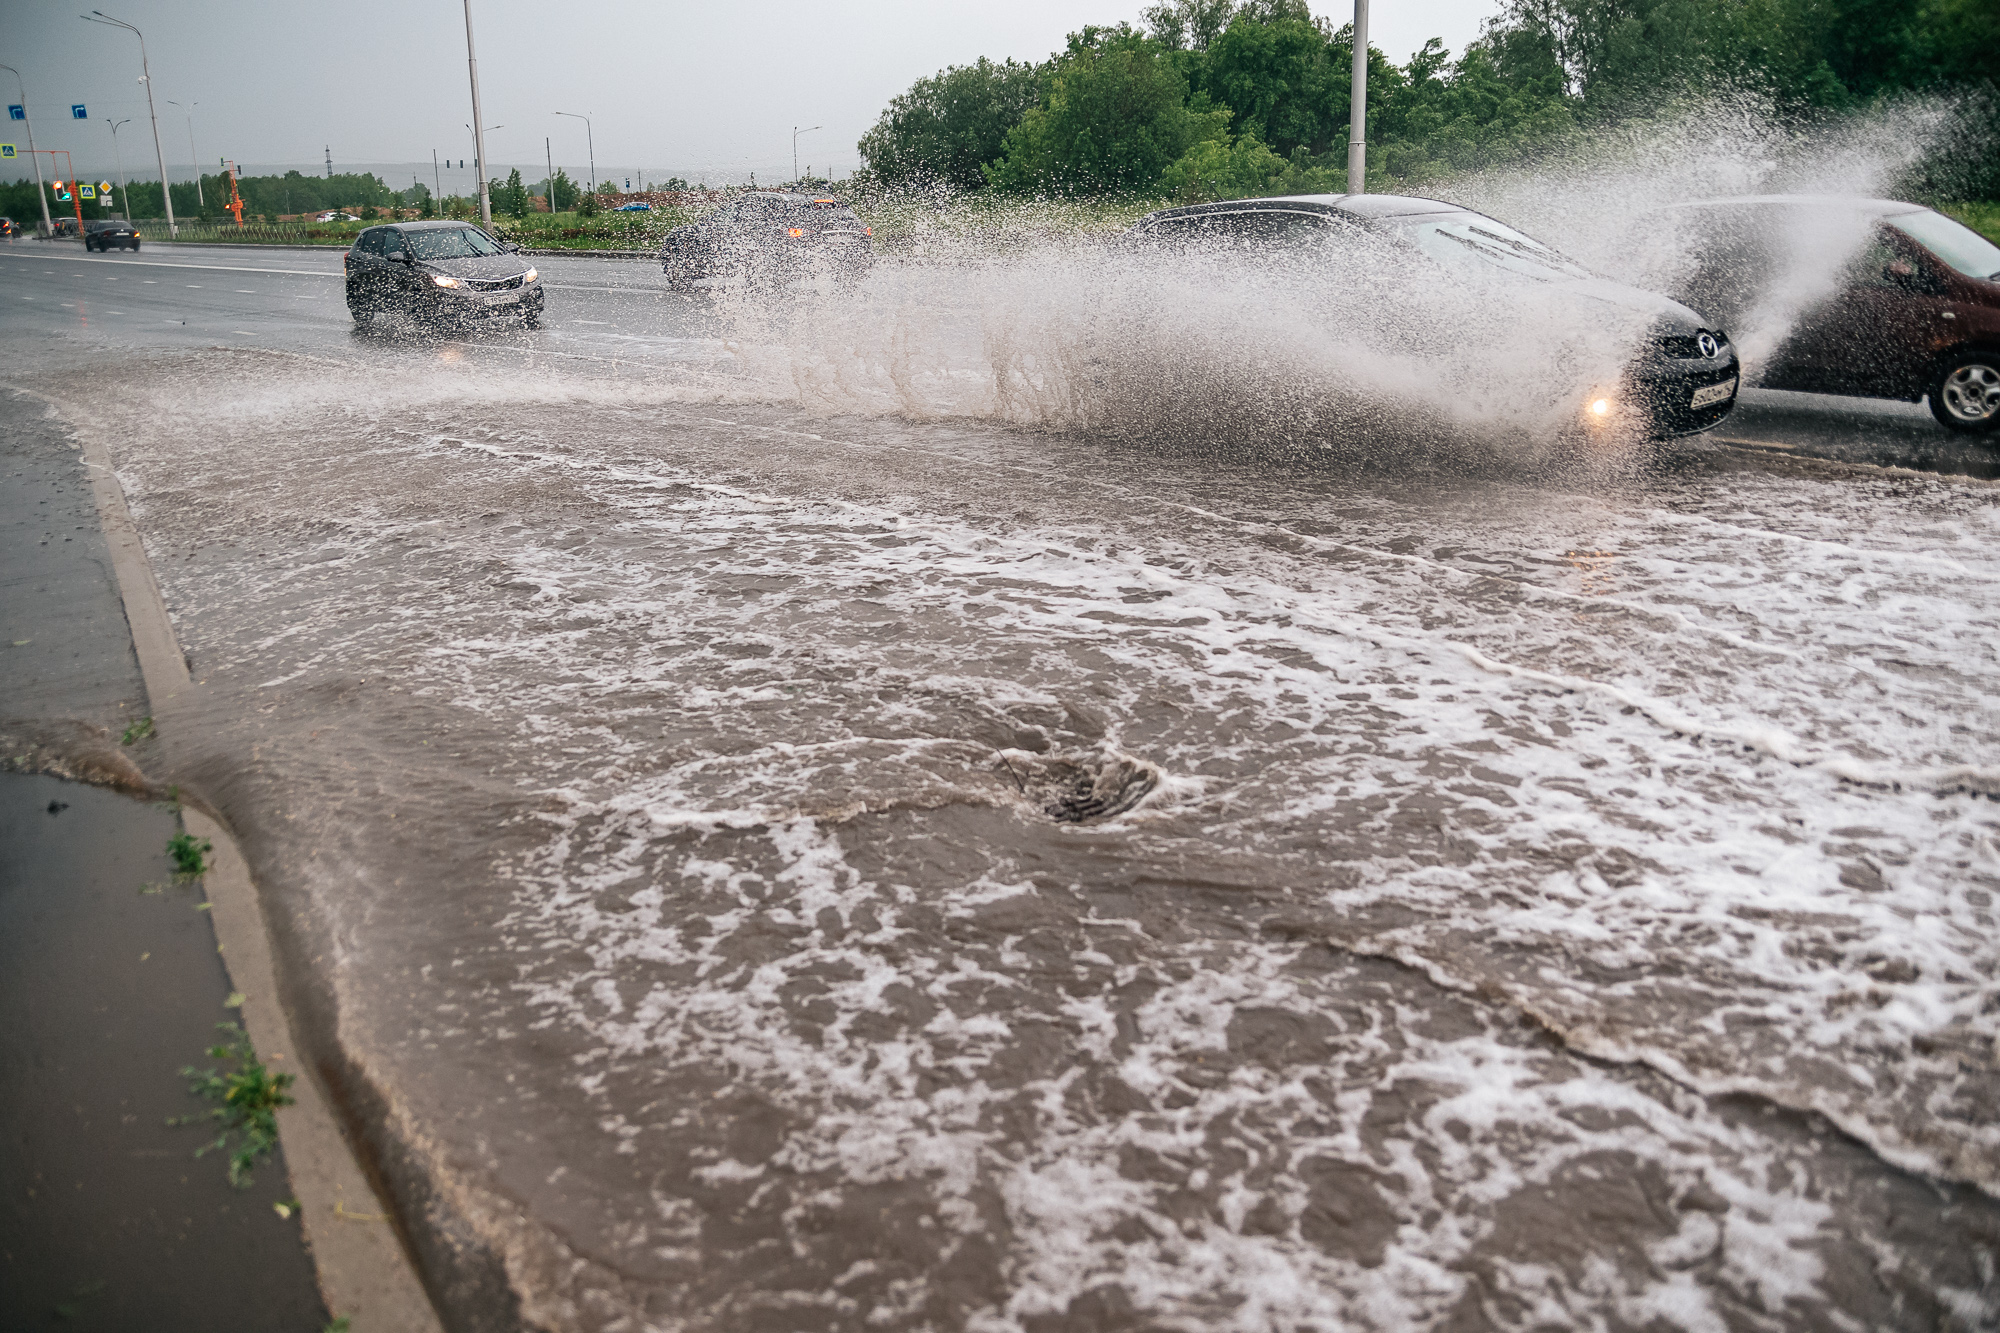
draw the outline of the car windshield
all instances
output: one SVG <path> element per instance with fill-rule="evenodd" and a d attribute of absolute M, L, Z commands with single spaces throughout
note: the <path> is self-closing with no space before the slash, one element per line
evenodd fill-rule
<path fill-rule="evenodd" d="M 1541 280 L 1587 278 L 1589 272 L 1539 241 L 1485 216 L 1467 212 L 1384 218 L 1380 223 L 1417 246 L 1425 254 L 1451 267 L 1504 271 Z"/>
<path fill-rule="evenodd" d="M 502 252 L 499 246 L 483 232 L 470 227 L 413 231 L 403 233 L 404 242 L 415 258 L 422 260 L 456 259 L 498 254 Z"/>
<path fill-rule="evenodd" d="M 1888 224 L 1918 242 L 1955 270 L 1967 276 L 2000 280 L 2000 247 L 1953 219 L 1932 211 L 1926 210 L 1891 217 Z"/>

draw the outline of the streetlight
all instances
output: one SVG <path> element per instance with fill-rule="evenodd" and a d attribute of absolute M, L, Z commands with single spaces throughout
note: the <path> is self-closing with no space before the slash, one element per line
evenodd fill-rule
<path fill-rule="evenodd" d="M 142 54 L 142 75 L 140 80 L 146 88 L 163 194 L 163 198 L 170 238 L 178 236 L 172 207 L 170 185 L 164 161 L 164 154 L 160 142 L 148 61 L 142 32 L 133 25 L 104 15 L 99 11 L 93 11 L 90 15 L 81 16 L 84 20 L 122 28 L 133 32 L 140 42 Z"/>
<path fill-rule="evenodd" d="M 126 222 L 130 222 L 129 201 L 129 193 L 122 167 L 122 154 L 118 149 L 117 130 L 122 124 L 129 123 L 129 117 L 114 122 L 107 116 L 106 121 L 110 124 L 114 142 L 114 156 L 117 163 L 121 193 L 124 198 L 124 210 Z"/>
<path fill-rule="evenodd" d="M 468 55 L 468 62 L 474 120 L 470 124 L 473 134 L 479 189 L 479 196 L 482 226 L 491 226 L 491 206 L 487 181 L 483 143 L 484 128 L 480 106 L 480 95 L 469 0 L 464 0 Z"/>
<path fill-rule="evenodd" d="M 0 65 L 0 68 L 16 74 L 17 84 L 21 89 L 21 103 L 26 124 L 31 156 L 34 161 L 41 209 L 44 220 L 43 235 L 53 234 L 53 228 L 48 206 L 47 195 L 39 165 L 39 158 L 34 146 L 31 118 L 27 116 L 27 102 L 24 83 L 18 71 L 10 66 Z"/>
<path fill-rule="evenodd" d="M 818 130 L 824 127 L 815 126 L 802 129 L 794 126 L 793 136 L 794 178 L 793 182 L 796 187 L 799 178 L 797 140 L 801 134 Z"/>
<path fill-rule="evenodd" d="M 1368 59 L 1368 0 L 1354 0 L 1353 47 L 1351 86 L 1350 131 L 1347 173 L 1347 189 L 1350 194 L 1366 193 L 1365 164 L 1366 158 L 1365 135 Z"/>
<path fill-rule="evenodd" d="M 595 194 L 594 157 L 594 131 L 589 114 L 567 113 L 557 111 L 553 114 L 585 119 L 587 131 L 587 143 L 589 147 L 590 175 L 589 189 L 591 193 Z"/>
<path fill-rule="evenodd" d="M 199 158 L 195 148 L 195 140 L 192 130 L 191 109 L 199 103 L 190 102 L 184 105 L 169 99 L 169 105 L 180 107 L 186 115 L 190 142 L 191 160 L 194 164 L 194 172 L 199 206 L 205 209 L 205 199 L 202 188 Z"/>

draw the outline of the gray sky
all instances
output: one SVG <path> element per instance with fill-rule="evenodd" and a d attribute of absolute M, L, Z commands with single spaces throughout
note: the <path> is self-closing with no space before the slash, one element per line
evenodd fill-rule
<path fill-rule="evenodd" d="M 980 57 L 1043 60 L 1084 23 L 1135 20 L 1145 0 L 1014 0 L 1007 4 L 941 5 L 913 0 L 727 5 L 607 0 L 553 6 L 546 0 L 472 0 L 483 96 L 492 162 L 540 167 L 548 135 L 558 164 L 580 175 L 587 169 L 584 124 L 553 111 L 592 114 L 599 178 L 676 173 L 718 181 L 789 177 L 792 126 L 824 126 L 799 138 L 800 164 L 844 173 L 858 164 L 854 144 L 893 96 L 921 76 Z M 318 164 L 330 144 L 337 170 L 471 156 L 463 8 L 452 0 L 306 5 L 234 0 L 118 0 L 109 12 L 145 30 L 169 171 L 185 180 L 191 160 L 187 120 L 165 100 L 194 101 L 195 145 L 207 170 L 225 154 L 249 166 Z M 134 178 L 157 174 L 135 39 L 125 31 L 80 21 L 96 0 L 70 4 L 6 0 L 0 59 L 25 75 L 38 146 L 71 148 L 79 174 L 112 174 L 108 117 L 133 119 L 117 137 L 126 170 Z M 1498 8 L 1498 0 L 1377 0 L 1370 15 L 1373 43 L 1400 62 L 1432 35 L 1459 51 Z M 1352 4 L 1314 2 L 1314 10 L 1344 24 Z M 19 123 L 0 121 L 0 139 L 27 146 Z M 5 103 L 19 100 L 11 77 L 0 71 Z M 89 121 L 71 120 L 69 107 L 81 101 Z"/>

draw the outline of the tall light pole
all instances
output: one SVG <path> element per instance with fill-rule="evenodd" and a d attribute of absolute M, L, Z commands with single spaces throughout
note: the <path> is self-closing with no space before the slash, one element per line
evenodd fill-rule
<path fill-rule="evenodd" d="M 557 111 L 553 114 L 585 119 L 587 131 L 587 144 L 589 148 L 589 169 L 590 179 L 588 187 L 591 193 L 595 193 L 594 154 L 594 131 L 589 114 L 567 113 Z"/>
<path fill-rule="evenodd" d="M 794 172 L 793 182 L 796 186 L 799 175 L 797 141 L 801 134 L 818 130 L 824 127 L 815 126 L 802 129 L 795 126 L 792 134 L 793 144 Z"/>
<path fill-rule="evenodd" d="M 48 206 L 47 194 L 39 164 L 39 157 L 35 150 L 32 132 L 32 121 L 28 114 L 24 83 L 18 71 L 10 66 L 0 65 L 0 68 L 16 74 L 17 84 L 21 89 L 21 104 L 26 125 L 31 157 L 34 161 L 41 209 L 44 221 L 43 235 L 52 234 L 53 228 Z"/>
<path fill-rule="evenodd" d="M 1366 157 L 1365 140 L 1368 60 L 1368 0 L 1354 0 L 1352 81 L 1351 86 L 1350 138 L 1348 154 L 1348 194 L 1366 193 L 1365 166 Z"/>
<path fill-rule="evenodd" d="M 142 54 L 142 75 L 140 80 L 146 87 L 149 109 L 163 193 L 163 199 L 170 238 L 178 236 L 172 205 L 170 185 L 160 141 L 148 60 L 142 32 L 133 25 L 104 15 L 99 11 L 93 11 L 90 15 L 81 16 L 84 20 L 122 28 L 133 32 L 140 42 Z"/>
<path fill-rule="evenodd" d="M 169 98 L 169 105 L 180 107 L 187 117 L 187 124 L 190 142 L 191 161 L 194 165 L 195 182 L 197 187 L 198 205 L 205 209 L 205 199 L 202 187 L 198 153 L 195 148 L 195 140 L 192 130 L 191 111 L 198 103 L 190 102 L 184 105 Z"/>
<path fill-rule="evenodd" d="M 480 103 L 480 95 L 470 7 L 470 0 L 464 0 L 470 83 L 474 118 L 472 122 L 476 163 L 478 173 L 480 209 L 482 226 L 491 226 L 491 205 L 487 180 L 483 142 L 484 129 Z"/>
<path fill-rule="evenodd" d="M 126 221 L 130 222 L 129 199 L 129 192 L 122 166 L 122 154 L 118 149 L 117 130 L 122 124 L 129 123 L 129 118 L 113 121 L 107 116 L 106 121 L 110 125 L 114 143 L 114 157 L 118 168 L 120 188 L 124 201 L 124 212 Z"/>

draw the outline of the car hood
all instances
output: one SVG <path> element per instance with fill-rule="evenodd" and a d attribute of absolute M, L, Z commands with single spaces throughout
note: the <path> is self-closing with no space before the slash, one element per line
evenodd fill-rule
<path fill-rule="evenodd" d="M 525 273 L 529 266 L 520 256 L 513 254 L 494 255 L 418 261 L 420 266 L 429 271 L 446 274 L 454 277 L 487 280 L 508 278 Z"/>
<path fill-rule="evenodd" d="M 1664 295 L 1605 278 L 1572 279 L 1557 285 L 1578 300 L 1604 304 L 1626 311 L 1651 317 L 1665 333 L 1692 335 L 1704 328 L 1713 329 L 1716 325 L 1689 307 Z"/>

